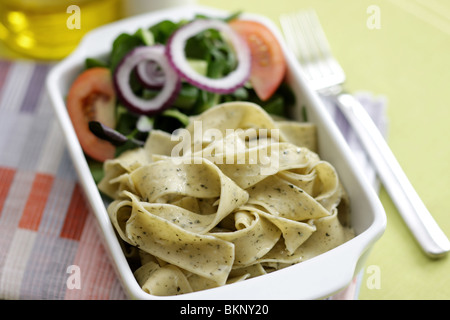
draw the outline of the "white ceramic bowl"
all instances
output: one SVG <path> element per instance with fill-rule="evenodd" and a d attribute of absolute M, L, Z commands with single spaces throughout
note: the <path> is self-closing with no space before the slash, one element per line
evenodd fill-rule
<path fill-rule="evenodd" d="M 247 18 L 258 20 L 270 28 L 279 39 L 285 53 L 288 65 L 288 79 L 297 97 L 298 116 L 300 117 L 300 106 L 306 106 L 309 120 L 317 125 L 321 157 L 334 165 L 350 197 L 352 216 L 351 223 L 356 233 L 356 237 L 332 250 L 302 263 L 262 276 L 237 283 L 203 291 L 170 297 L 158 297 L 147 294 L 138 285 L 127 262 L 108 216 L 105 205 L 92 177 L 86 160 L 65 107 L 64 99 L 73 80 L 82 69 L 86 57 L 101 57 L 107 54 L 115 37 L 123 32 L 133 33 L 140 27 L 147 27 L 165 19 L 179 20 L 193 17 L 196 12 L 214 16 L 225 16 L 229 13 L 210 8 L 198 6 L 188 6 L 154 12 L 120 21 L 97 29 L 89 33 L 72 54 L 53 68 L 47 80 L 47 88 L 58 119 L 67 142 L 68 148 L 88 200 L 97 219 L 105 246 L 126 292 L 133 299 L 232 299 L 318 299 L 327 297 L 345 288 L 362 268 L 372 246 L 384 232 L 386 221 L 385 213 L 375 192 L 365 178 L 341 134 L 317 95 L 308 85 L 301 69 L 292 54 L 288 51 L 277 27 L 269 20 L 261 16 L 246 14 Z"/>

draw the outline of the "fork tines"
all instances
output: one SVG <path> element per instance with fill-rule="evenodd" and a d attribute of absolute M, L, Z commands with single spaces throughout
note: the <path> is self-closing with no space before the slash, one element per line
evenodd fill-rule
<path fill-rule="evenodd" d="M 280 17 L 280 23 L 284 33 L 287 43 L 299 61 L 314 89 L 319 90 L 341 84 L 345 81 L 345 76 L 342 69 L 333 57 L 329 44 L 316 12 L 312 9 L 308 9 L 300 12 L 289 14 L 285 14 Z"/>

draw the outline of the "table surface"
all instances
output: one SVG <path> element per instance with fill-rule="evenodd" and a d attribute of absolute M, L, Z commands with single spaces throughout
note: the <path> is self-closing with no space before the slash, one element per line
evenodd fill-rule
<path fill-rule="evenodd" d="M 331 44 L 333 52 L 342 65 L 347 75 L 346 89 L 351 92 L 366 91 L 386 97 L 388 102 L 387 115 L 389 121 L 388 142 L 401 165 L 424 202 L 445 233 L 450 236 L 450 218 L 445 200 L 450 198 L 450 148 L 447 140 L 450 135 L 448 123 L 450 116 L 450 62 L 448 58 L 450 50 L 450 2 L 446 0 L 294 0 L 285 1 L 235 0 L 197 0 L 198 4 L 234 11 L 241 10 L 265 15 L 279 25 L 279 15 L 312 7 L 316 10 Z M 359 299 L 450 299 L 450 261 L 448 257 L 438 260 L 431 260 L 423 254 L 400 217 L 388 194 L 381 187 L 380 198 L 387 214 L 387 230 L 375 245 L 362 272 L 362 278 L 359 291 Z M 369 28 L 367 22 L 373 13 L 368 8 L 374 5 L 379 9 L 379 28 Z M 18 56 L 0 44 L 0 58 L 23 59 Z M 372 280 L 374 270 L 378 271 L 379 285 L 374 286 Z"/>

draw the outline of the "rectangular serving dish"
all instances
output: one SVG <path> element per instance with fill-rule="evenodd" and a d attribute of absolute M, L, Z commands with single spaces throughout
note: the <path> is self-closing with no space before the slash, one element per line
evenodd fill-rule
<path fill-rule="evenodd" d="M 196 13 L 220 17 L 228 16 L 228 12 L 202 6 L 185 6 L 153 12 L 119 21 L 96 29 L 87 34 L 75 51 L 51 70 L 47 80 L 47 88 L 81 184 L 98 223 L 101 235 L 114 267 L 125 291 L 131 299 L 185 299 L 198 300 L 225 299 L 230 300 L 245 299 L 320 299 L 333 295 L 347 286 L 361 269 L 373 245 L 381 236 L 385 229 L 386 223 L 385 213 L 377 195 L 359 167 L 343 137 L 317 95 L 309 86 L 301 68 L 287 48 L 279 31 L 273 22 L 262 16 L 251 14 L 244 14 L 245 18 L 259 21 L 271 29 L 281 43 L 288 66 L 287 78 L 297 98 L 297 102 L 294 118 L 301 119 L 301 107 L 306 107 L 309 121 L 317 125 L 319 150 L 320 157 L 330 162 L 336 169 L 344 186 L 349 194 L 351 205 L 351 223 L 356 233 L 356 237 L 332 250 L 306 261 L 266 275 L 217 288 L 177 296 L 165 297 L 152 296 L 142 290 L 135 279 L 123 252 L 107 213 L 105 205 L 95 183 L 67 112 L 65 104 L 65 98 L 71 84 L 83 68 L 85 59 L 89 57 L 101 57 L 107 55 L 115 38 L 122 32 L 134 33 L 139 27 L 148 27 L 164 19 L 178 20 L 192 18 Z"/>

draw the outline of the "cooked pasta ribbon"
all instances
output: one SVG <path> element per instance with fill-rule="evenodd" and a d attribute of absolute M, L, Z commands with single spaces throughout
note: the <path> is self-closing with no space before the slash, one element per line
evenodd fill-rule
<path fill-rule="evenodd" d="M 161 296 L 183 294 L 225 285 L 263 275 L 306 260 L 332 249 L 352 238 L 355 234 L 347 224 L 350 206 L 347 195 L 333 166 L 319 157 L 315 125 L 274 119 L 256 104 L 245 102 L 233 102 L 219 105 L 192 119 L 188 126 L 171 134 L 156 130 L 152 131 L 143 147 L 128 151 L 115 159 L 106 161 L 104 165 L 105 175 L 97 187 L 112 199 L 107 209 L 113 225 L 124 244 L 136 249 L 139 254 L 132 259 L 140 261 L 134 269 L 136 280 L 146 293 Z"/>

